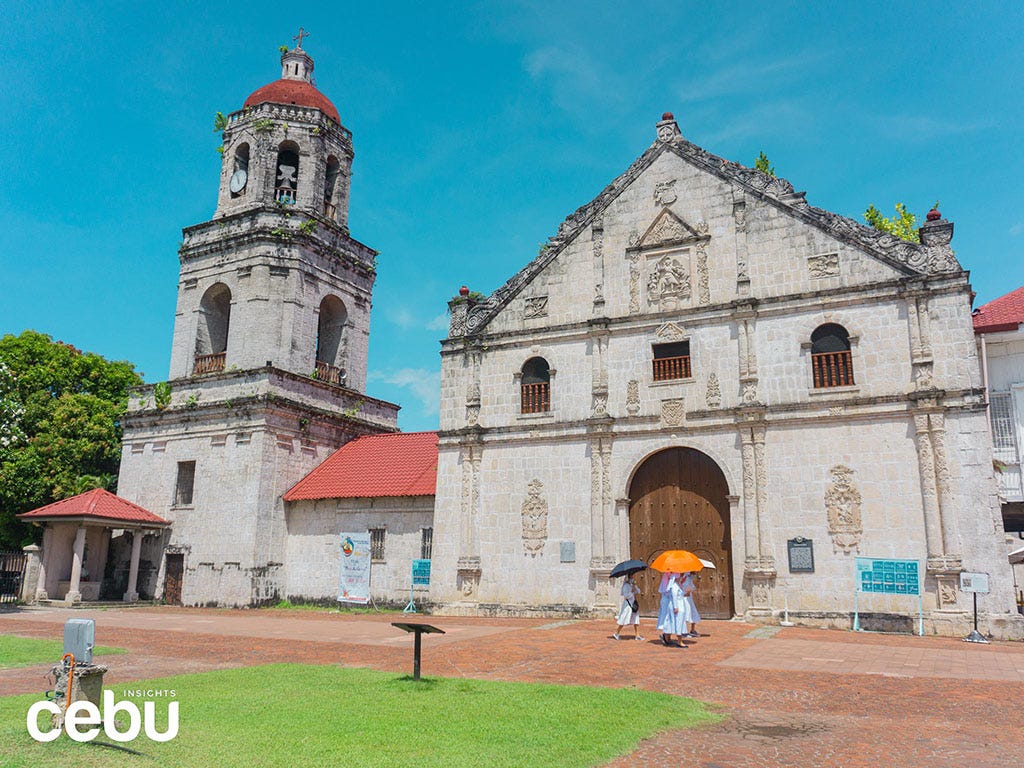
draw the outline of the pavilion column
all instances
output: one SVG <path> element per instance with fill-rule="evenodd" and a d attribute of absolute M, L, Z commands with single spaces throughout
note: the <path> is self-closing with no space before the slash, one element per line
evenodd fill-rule
<path fill-rule="evenodd" d="M 52 541 L 52 528 L 48 525 L 44 525 L 43 544 L 39 566 L 39 572 L 34 597 L 36 602 L 49 599 L 47 584 L 49 562 L 54 548 Z"/>
<path fill-rule="evenodd" d="M 80 587 L 81 574 L 84 555 L 86 533 L 86 529 L 84 525 L 80 525 L 77 529 L 73 552 L 73 558 L 69 589 L 65 598 L 65 602 L 69 605 L 76 603 L 81 602 L 82 598 Z"/>
<path fill-rule="evenodd" d="M 139 598 L 137 590 L 137 581 L 141 548 L 143 534 L 143 530 L 135 530 L 133 534 L 132 549 L 127 590 L 123 597 L 124 602 L 137 602 Z"/>

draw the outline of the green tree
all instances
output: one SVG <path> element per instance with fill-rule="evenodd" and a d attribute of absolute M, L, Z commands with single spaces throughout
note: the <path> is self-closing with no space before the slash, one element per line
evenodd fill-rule
<path fill-rule="evenodd" d="M 143 382 L 131 363 L 109 361 L 96 354 L 86 353 L 35 331 L 25 331 L 19 336 L 7 335 L 0 339 L 0 548 L 22 545 L 31 539 L 31 530 L 16 520 L 15 515 L 98 486 L 114 491 L 120 457 L 121 433 L 120 419 L 127 407 L 128 388 Z"/>
<path fill-rule="evenodd" d="M 754 168 L 774 178 L 776 175 L 774 167 L 770 164 L 770 160 L 763 151 L 760 151 L 759 155 L 755 160 Z"/>
<path fill-rule="evenodd" d="M 904 203 L 899 202 L 895 204 L 896 215 L 889 218 L 885 217 L 872 203 L 864 213 L 865 221 L 877 230 L 891 234 L 903 240 L 916 243 L 920 242 L 917 222 L 919 218 L 909 211 Z M 936 201 L 933 208 L 938 209 L 940 203 Z"/>

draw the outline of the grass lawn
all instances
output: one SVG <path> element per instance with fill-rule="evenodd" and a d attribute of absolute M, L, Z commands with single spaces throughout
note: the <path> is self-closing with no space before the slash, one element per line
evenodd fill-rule
<path fill-rule="evenodd" d="M 63 655 L 63 640 L 51 640 L 19 637 L 8 635 L 0 635 L 0 669 L 25 666 L 46 663 L 58 663 Z M 125 649 L 97 646 L 93 650 L 94 655 L 126 653 Z"/>
<path fill-rule="evenodd" d="M 65 734 L 53 743 L 38 744 L 26 733 L 26 712 L 39 696 L 0 697 L 0 764 L 9 768 L 35 768 L 40 765 L 107 766 L 195 766 L 255 768 L 322 766 L 446 768 L 465 766 L 552 768 L 598 766 L 633 750 L 640 740 L 668 728 L 683 728 L 717 719 L 695 700 L 637 690 L 499 682 L 450 678 L 429 678 L 417 683 L 393 673 L 329 666 L 282 664 L 171 677 L 111 688 L 118 700 L 126 698 L 121 688 L 174 689 L 179 706 L 179 734 L 167 743 L 150 742 L 144 735 L 125 745 L 141 755 L 112 748 L 102 732 L 93 743 L 74 743 Z M 157 730 L 166 730 L 167 699 L 156 699 Z"/>

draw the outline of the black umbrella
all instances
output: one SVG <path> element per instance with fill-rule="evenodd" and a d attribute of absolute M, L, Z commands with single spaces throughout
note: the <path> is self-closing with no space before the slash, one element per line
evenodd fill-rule
<path fill-rule="evenodd" d="M 613 578 L 621 576 L 630 575 L 646 569 L 647 565 L 642 560 L 632 559 L 620 563 L 615 566 L 609 576 Z"/>

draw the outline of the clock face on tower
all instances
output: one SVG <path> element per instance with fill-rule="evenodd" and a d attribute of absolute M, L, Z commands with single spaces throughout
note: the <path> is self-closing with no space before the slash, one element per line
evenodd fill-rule
<path fill-rule="evenodd" d="M 236 194 L 240 192 L 245 188 L 247 181 L 247 174 L 245 170 L 239 169 L 232 174 L 229 184 L 230 191 Z"/>

